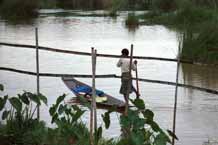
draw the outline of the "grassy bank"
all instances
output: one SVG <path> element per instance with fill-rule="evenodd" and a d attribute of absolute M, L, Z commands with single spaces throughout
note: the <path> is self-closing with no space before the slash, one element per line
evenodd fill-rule
<path fill-rule="evenodd" d="M 36 118 L 36 112 L 37 106 L 41 106 L 43 104 L 47 105 L 47 100 L 46 96 L 33 94 L 29 92 L 25 92 L 15 97 L 10 97 L 6 96 L 0 97 L 0 109 L 3 121 L 0 122 L 0 141 L 6 145 L 16 144 L 21 145 L 90 145 L 90 133 L 88 129 L 81 119 L 82 115 L 87 111 L 75 105 L 71 105 L 64 103 L 65 95 L 59 96 L 54 104 L 50 107 L 49 111 L 52 121 L 50 122 L 56 126 L 53 128 L 47 127 L 45 123 Z M 170 130 L 165 131 L 159 127 L 159 126 L 154 120 L 154 113 L 150 110 L 145 108 L 144 100 L 139 99 L 131 100 L 136 109 L 128 109 L 128 116 L 121 114 L 119 118 L 120 122 L 120 126 L 122 129 L 123 134 L 116 138 L 106 139 L 102 136 L 104 129 L 102 128 L 108 129 L 110 126 L 110 114 L 114 111 L 110 110 L 101 115 L 104 123 L 95 130 L 93 135 L 94 145 L 161 145 L 165 145 L 170 142 L 170 136 L 175 136 Z M 90 109 L 90 104 L 83 99 L 82 100 L 85 106 Z M 4 90 L 4 88 L 0 83 L 0 91 Z"/>
<path fill-rule="evenodd" d="M 217 2 L 214 1 L 214 3 L 207 1 L 192 1 L 182 0 L 176 2 L 173 8 L 167 10 L 157 9 L 158 8 L 153 9 L 148 13 L 139 17 L 143 22 L 141 23 L 151 25 L 156 24 L 160 24 L 180 31 L 184 34 L 183 37 L 182 59 L 191 60 L 195 62 L 207 64 L 218 64 L 218 48 L 217 41 L 218 35 L 217 31 L 218 19 L 218 10 L 216 6 Z"/>

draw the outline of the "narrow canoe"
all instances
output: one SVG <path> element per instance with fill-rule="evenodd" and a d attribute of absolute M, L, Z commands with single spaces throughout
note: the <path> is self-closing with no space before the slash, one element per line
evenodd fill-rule
<path fill-rule="evenodd" d="M 97 108 L 102 109 L 107 109 L 107 110 L 111 109 L 115 109 L 119 112 L 123 112 L 125 109 L 125 102 L 115 98 L 105 93 L 104 92 L 104 96 L 107 97 L 107 101 L 98 103 L 96 103 L 97 107 Z M 90 86 L 71 77 L 62 77 L 62 79 L 66 86 L 74 93 L 76 97 L 73 98 L 67 103 L 80 104 L 82 105 L 82 103 L 79 98 L 81 95 L 78 94 L 71 90 L 79 86 L 86 86 L 90 87 Z"/>

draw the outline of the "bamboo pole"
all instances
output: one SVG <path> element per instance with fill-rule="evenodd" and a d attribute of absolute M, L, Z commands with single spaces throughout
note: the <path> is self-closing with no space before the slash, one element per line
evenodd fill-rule
<path fill-rule="evenodd" d="M 139 85 L 138 78 L 138 74 L 137 61 L 136 62 L 135 66 L 136 64 L 136 72 L 135 70 L 136 76 L 136 83 L 137 95 L 138 100 L 140 96 L 138 95 L 140 95 L 139 90 Z"/>
<path fill-rule="evenodd" d="M 92 68 L 92 99 L 91 104 L 90 119 L 90 144 L 93 145 L 94 145 L 93 129 L 93 125 L 94 123 L 94 128 L 96 132 L 97 124 L 97 116 L 96 107 L 96 103 L 95 96 L 96 98 L 95 83 L 95 78 L 96 62 L 96 50 L 95 52 L 94 47 L 91 48 Z"/>
<path fill-rule="evenodd" d="M 129 102 L 129 93 L 132 86 L 131 80 L 132 80 L 131 72 L 132 68 L 132 64 L 133 50 L 133 44 L 131 44 L 130 58 L 129 73 L 128 87 L 127 88 L 126 98 L 125 111 L 125 115 L 128 115 L 128 110 L 129 104 L 128 100 Z"/>
<path fill-rule="evenodd" d="M 94 50 L 94 48 L 92 48 L 92 55 L 93 53 L 92 58 L 92 74 L 93 72 L 92 78 L 93 82 L 92 80 L 92 96 L 93 104 L 94 120 L 94 129 L 96 132 L 97 128 L 97 116 L 96 101 L 96 84 L 95 86 L 96 82 L 95 84 L 96 72 L 96 58 L 97 50 Z"/>
<path fill-rule="evenodd" d="M 175 94 L 174 106 L 173 121 L 173 132 L 175 135 L 176 129 L 176 120 L 177 106 L 178 91 L 178 84 L 179 76 L 180 58 L 181 46 L 181 42 L 179 43 L 178 54 L 177 69 L 176 75 L 176 79 Z M 172 145 L 175 145 L 175 138 L 173 135 L 172 140 Z"/>
<path fill-rule="evenodd" d="M 39 73 L 39 76 L 42 77 L 69 77 L 69 79 L 66 79 L 70 81 L 71 80 L 70 77 L 83 78 L 92 78 L 92 75 L 73 74 L 62 74 L 44 73 Z M 177 85 L 180 87 L 188 88 L 189 89 L 193 89 L 209 93 L 218 95 L 218 91 L 216 90 L 205 88 L 200 87 L 191 85 L 184 84 L 178 83 Z M 138 78 L 138 81 L 145 82 L 161 84 L 167 85 L 176 86 L 176 83 L 174 82 L 165 81 L 157 80 L 148 79 L 142 78 Z M 29 75 L 35 76 L 38 75 L 34 72 L 31 72 L 27 71 L 14 69 L 12 68 L 0 67 L 0 70 L 14 72 Z M 99 78 L 121 78 L 121 76 L 118 76 L 114 74 L 107 74 L 103 75 L 97 75 L 94 77 Z M 134 80 L 136 80 L 136 78 L 131 78 Z"/>
<path fill-rule="evenodd" d="M 35 28 L 35 37 L 36 41 L 35 39 L 36 43 L 36 66 L 37 80 L 37 95 L 41 94 L 40 93 L 40 84 L 39 80 L 40 82 L 39 77 L 39 49 L 38 45 L 39 47 L 38 42 L 38 28 Z M 40 117 L 40 107 L 41 106 L 37 105 L 37 118 L 39 121 Z"/>
<path fill-rule="evenodd" d="M 49 51 L 52 52 L 61 53 L 77 55 L 91 56 L 91 53 L 86 52 L 74 51 L 67 50 L 63 50 L 63 48 L 58 48 L 60 49 L 47 47 L 42 46 L 38 46 L 39 50 Z M 133 56 L 133 59 L 151 60 L 164 61 L 175 62 L 179 61 L 177 59 L 167 58 L 154 57 L 140 56 Z M 4 43 L 0 42 L 0 45 L 12 47 L 19 47 L 29 49 L 35 49 L 35 46 L 33 45 L 17 44 L 8 43 Z M 98 54 L 96 55 L 100 57 L 115 58 L 120 58 L 123 56 L 118 55 L 102 54 Z M 196 63 L 194 61 L 184 60 L 180 60 L 181 63 L 194 64 Z M 216 65 L 218 65 L 217 63 Z"/>

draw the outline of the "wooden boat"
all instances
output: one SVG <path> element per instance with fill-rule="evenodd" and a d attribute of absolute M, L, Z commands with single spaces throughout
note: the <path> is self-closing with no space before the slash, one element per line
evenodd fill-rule
<path fill-rule="evenodd" d="M 106 110 L 114 109 L 118 112 L 123 112 L 125 109 L 125 102 L 115 98 L 105 93 L 104 92 L 104 96 L 107 97 L 107 101 L 103 102 L 96 102 L 97 108 L 100 109 L 108 109 Z M 71 90 L 79 86 L 86 86 L 90 87 L 90 86 L 71 77 L 62 77 L 62 79 L 66 86 L 74 93 L 76 97 L 75 97 L 68 101 L 68 103 L 79 104 L 83 105 L 82 104 L 81 99 L 80 100 L 81 95 Z M 90 102 L 89 99 L 88 101 Z"/>

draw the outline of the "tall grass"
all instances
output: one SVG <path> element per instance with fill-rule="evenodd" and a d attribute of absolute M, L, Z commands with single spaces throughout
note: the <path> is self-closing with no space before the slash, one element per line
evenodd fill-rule
<path fill-rule="evenodd" d="M 144 23 L 149 24 L 162 24 L 167 26 L 181 31 L 185 34 L 184 37 L 182 53 L 182 58 L 191 60 L 196 62 L 207 63 L 218 63 L 218 56 L 217 52 L 218 44 L 217 46 L 218 38 L 218 14 L 216 4 L 217 6 L 217 1 L 209 1 L 203 0 L 199 1 L 195 0 L 176 0 L 175 3 L 175 10 L 171 11 L 161 11 L 159 7 L 159 9 L 154 9 L 150 12 L 144 15 Z M 166 3 L 163 0 L 162 3 Z"/>
<path fill-rule="evenodd" d="M 218 25 L 217 21 L 209 23 L 208 22 L 201 25 L 199 31 L 194 31 L 187 30 L 184 34 L 183 46 L 182 53 L 182 59 L 186 59 L 191 60 L 197 62 L 209 64 L 217 64 L 218 62 Z"/>

